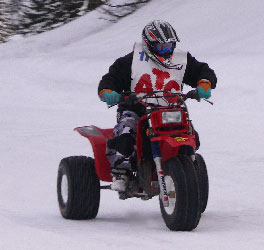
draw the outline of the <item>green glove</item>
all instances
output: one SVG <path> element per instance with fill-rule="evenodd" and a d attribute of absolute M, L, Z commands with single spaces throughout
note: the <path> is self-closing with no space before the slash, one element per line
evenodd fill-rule
<path fill-rule="evenodd" d="M 203 98 L 208 99 L 211 97 L 211 82 L 209 80 L 203 79 L 199 81 L 197 85 L 198 85 L 197 90 L 199 98 Z"/>
<path fill-rule="evenodd" d="M 111 106 L 116 104 L 119 103 L 120 98 L 120 94 L 115 91 L 113 91 L 109 89 L 105 89 L 101 91 L 99 95 L 101 100 L 102 101 L 106 102 L 108 106 Z"/>
<path fill-rule="evenodd" d="M 198 86 L 197 89 L 199 98 L 203 98 L 208 99 L 211 97 L 211 88 L 210 88 L 205 91 L 202 87 Z"/>

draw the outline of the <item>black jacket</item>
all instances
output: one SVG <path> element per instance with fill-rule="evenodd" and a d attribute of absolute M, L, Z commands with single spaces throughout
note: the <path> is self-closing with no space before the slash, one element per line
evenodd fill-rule
<path fill-rule="evenodd" d="M 133 58 L 133 51 L 125 56 L 117 59 L 114 64 L 110 66 L 108 73 L 103 76 L 99 84 L 98 89 L 98 93 L 103 89 L 110 89 L 120 93 L 123 91 L 130 91 L 131 81 L 131 70 Z M 187 58 L 187 64 L 185 74 L 182 82 L 194 88 L 197 87 L 197 82 L 201 79 L 209 79 L 212 85 L 212 89 L 216 87 L 217 79 L 215 74 L 213 70 L 205 63 L 197 61 L 188 51 Z"/>

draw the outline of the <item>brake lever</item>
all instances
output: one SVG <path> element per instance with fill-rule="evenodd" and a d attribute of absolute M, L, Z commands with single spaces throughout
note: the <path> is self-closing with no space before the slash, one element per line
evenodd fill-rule
<path fill-rule="evenodd" d="M 107 105 L 108 110 L 109 109 L 117 105 L 118 104 L 113 104 L 115 105 Z"/>
<path fill-rule="evenodd" d="M 207 102 L 212 105 L 214 104 L 213 102 L 209 101 L 210 100 L 203 98 L 199 98 L 198 100 L 198 97 L 197 90 L 193 90 L 189 91 L 185 96 L 187 100 L 188 98 L 197 100 L 199 103 L 201 99 Z"/>
<path fill-rule="evenodd" d="M 202 99 L 212 105 L 214 104 L 214 103 L 208 100 L 209 99 L 202 98 Z"/>

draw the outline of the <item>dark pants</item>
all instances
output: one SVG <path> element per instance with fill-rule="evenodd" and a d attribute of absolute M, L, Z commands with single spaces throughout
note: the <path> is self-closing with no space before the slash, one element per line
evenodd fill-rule
<path fill-rule="evenodd" d="M 131 165 L 132 158 L 135 156 L 135 147 L 136 141 L 137 125 L 140 118 L 135 112 L 131 111 L 124 111 L 120 114 L 118 114 L 118 122 L 113 131 L 114 135 L 113 139 L 108 140 L 106 152 L 107 155 L 112 168 L 118 168 L 123 169 L 132 170 Z"/>

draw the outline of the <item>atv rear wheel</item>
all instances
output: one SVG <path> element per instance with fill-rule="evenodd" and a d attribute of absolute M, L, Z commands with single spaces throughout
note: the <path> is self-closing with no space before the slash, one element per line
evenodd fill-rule
<path fill-rule="evenodd" d="M 207 168 L 205 162 L 203 158 L 200 154 L 196 154 L 196 159 L 195 164 L 199 181 L 200 190 L 201 202 L 201 212 L 202 214 L 205 210 L 207 206 L 208 199 L 209 193 L 209 184 Z"/>
<path fill-rule="evenodd" d="M 161 198 L 160 201 L 160 206 L 163 219 L 165 223 L 170 230 L 179 231 L 191 231 L 198 225 L 200 217 L 200 210 L 199 189 L 198 182 L 194 167 L 191 160 L 189 162 L 189 158 L 184 156 L 176 157 L 170 159 L 163 164 L 163 167 L 166 186 L 169 198 L 169 207 L 164 207 Z"/>
<path fill-rule="evenodd" d="M 82 156 L 72 156 L 61 160 L 58 171 L 57 184 L 57 189 L 58 201 L 61 214 L 64 218 L 69 219 L 79 220 L 84 219 L 91 219 L 95 218 L 98 212 L 100 200 L 100 183 L 96 173 L 93 159 L 88 157 Z"/>

